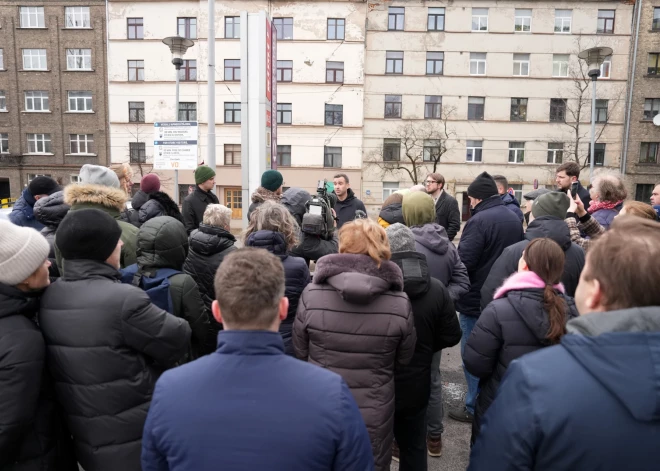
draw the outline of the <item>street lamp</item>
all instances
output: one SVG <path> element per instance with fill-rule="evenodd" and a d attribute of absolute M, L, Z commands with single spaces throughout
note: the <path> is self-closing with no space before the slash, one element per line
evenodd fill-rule
<path fill-rule="evenodd" d="M 595 161 L 595 135 L 596 113 L 596 84 L 597 80 L 600 75 L 600 68 L 606 57 L 612 55 L 613 51 L 610 47 L 595 47 L 583 51 L 578 54 L 578 58 L 584 60 L 588 65 L 588 75 L 592 80 L 592 102 L 591 125 L 590 167 L 590 183 L 593 182 L 593 176 Z"/>
<path fill-rule="evenodd" d="M 184 62 L 182 58 L 188 49 L 195 44 L 192 40 L 176 36 L 164 38 L 162 42 L 168 46 L 172 54 L 172 63 L 175 67 L 176 71 L 175 111 L 175 121 L 178 121 L 179 103 L 179 71 Z M 174 196 L 174 200 L 177 205 L 179 204 L 179 194 L 178 169 L 175 169 L 174 180 L 175 191 Z"/>

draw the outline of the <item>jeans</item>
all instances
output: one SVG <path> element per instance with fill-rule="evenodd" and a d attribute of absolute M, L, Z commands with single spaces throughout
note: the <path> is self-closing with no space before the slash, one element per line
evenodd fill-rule
<path fill-rule="evenodd" d="M 400 461 L 399 466 L 399 471 L 427 471 L 426 422 L 426 417 L 427 409 L 423 408 L 418 411 L 413 411 L 407 410 L 395 412 L 394 419 L 394 434 L 399 450 Z"/>
<path fill-rule="evenodd" d="M 442 383 L 441 379 L 440 366 L 442 351 L 440 350 L 433 355 L 431 370 L 431 384 L 430 395 L 428 404 L 426 417 L 427 427 L 427 434 L 433 438 L 437 438 L 441 436 L 444 430 L 443 423 L 443 416 L 444 414 L 442 396 Z"/>
<path fill-rule="evenodd" d="M 478 393 L 479 378 L 472 375 L 463 367 L 467 385 L 467 392 L 465 406 L 468 412 L 474 414 L 477 393 Z M 465 346 L 474 326 L 478 319 L 477 317 L 467 316 L 459 313 L 459 321 L 462 332 L 461 345 L 461 356 L 464 355 Z"/>

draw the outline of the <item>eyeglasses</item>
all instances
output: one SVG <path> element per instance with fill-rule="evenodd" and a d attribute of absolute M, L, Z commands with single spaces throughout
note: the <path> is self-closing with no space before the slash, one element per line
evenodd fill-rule
<path fill-rule="evenodd" d="M 426 182 L 425 180 L 425 185 L 430 185 L 434 183 L 439 183 L 436 181 L 431 180 L 429 181 L 428 179 Z"/>

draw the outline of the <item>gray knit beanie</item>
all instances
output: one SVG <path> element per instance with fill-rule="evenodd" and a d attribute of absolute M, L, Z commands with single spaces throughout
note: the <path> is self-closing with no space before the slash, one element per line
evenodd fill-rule
<path fill-rule="evenodd" d="M 391 253 L 406 252 L 416 252 L 416 247 L 414 235 L 410 228 L 400 223 L 396 223 L 387 227 L 386 231 L 390 244 Z"/>
<path fill-rule="evenodd" d="M 97 165 L 85 164 L 81 169 L 79 174 L 80 184 L 93 184 L 110 187 L 120 188 L 120 182 L 115 172 L 109 168 Z"/>
<path fill-rule="evenodd" d="M 39 232 L 32 228 L 17 226 L 8 221 L 0 220 L 0 282 L 10 286 L 14 286 L 22 282 L 35 272 L 47 259 L 50 251 L 50 246 L 48 242 Z"/>

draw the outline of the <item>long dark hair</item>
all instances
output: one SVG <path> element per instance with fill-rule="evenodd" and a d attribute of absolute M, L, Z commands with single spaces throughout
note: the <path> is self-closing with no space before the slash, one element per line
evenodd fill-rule
<path fill-rule="evenodd" d="M 545 282 L 544 295 L 544 308 L 549 317 L 550 327 L 546 338 L 553 344 L 557 344 L 566 332 L 567 312 L 566 300 L 552 287 L 560 282 L 564 270 L 565 254 L 559 245 L 551 239 L 545 238 L 539 238 L 533 240 L 525 249 L 523 257 L 530 271 L 534 272 Z"/>

